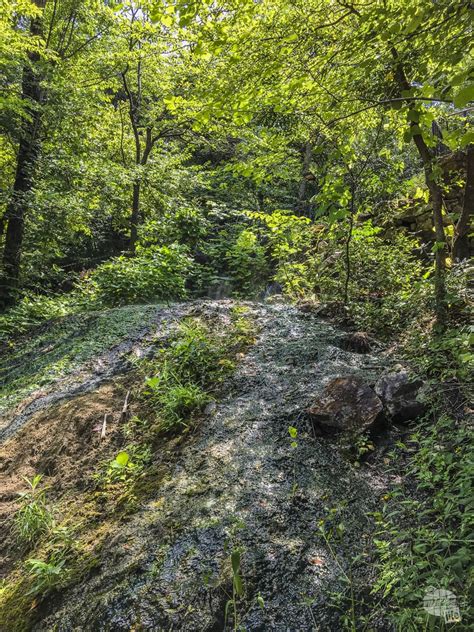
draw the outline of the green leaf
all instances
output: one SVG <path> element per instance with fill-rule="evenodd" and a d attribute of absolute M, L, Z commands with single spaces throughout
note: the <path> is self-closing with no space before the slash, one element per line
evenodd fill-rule
<path fill-rule="evenodd" d="M 170 28 L 173 24 L 174 21 L 173 16 L 169 15 L 163 15 L 160 20 L 162 24 L 166 27 Z"/>
<path fill-rule="evenodd" d="M 456 108 L 460 108 L 464 107 L 467 103 L 474 100 L 474 82 L 465 86 L 459 90 L 457 92 L 454 96 L 453 102 Z"/>
<path fill-rule="evenodd" d="M 160 381 L 159 377 L 157 376 L 150 378 L 146 378 L 145 382 L 147 386 L 153 390 L 159 385 Z"/>
<path fill-rule="evenodd" d="M 237 574 L 234 574 L 234 585 L 235 593 L 240 596 L 243 594 L 243 585 L 241 577 L 239 573 L 235 573 Z"/>
<path fill-rule="evenodd" d="M 410 33 L 416 30 L 421 24 L 423 20 L 423 14 L 418 14 L 413 17 L 406 27 L 405 30 L 406 33 Z"/>
<path fill-rule="evenodd" d="M 412 139 L 412 134 L 411 129 L 408 129 L 404 132 L 403 137 L 404 142 L 410 142 Z"/>
<path fill-rule="evenodd" d="M 408 121 L 412 121 L 416 123 L 418 123 L 420 119 L 420 112 L 416 110 L 413 109 L 408 111 L 407 116 Z"/>
<path fill-rule="evenodd" d="M 463 135 L 460 140 L 460 146 L 463 148 L 470 144 L 474 142 L 474 131 L 470 130 Z"/>
<path fill-rule="evenodd" d="M 234 605 L 234 600 L 231 599 L 226 602 L 225 609 L 224 617 L 225 625 L 227 622 L 230 608 Z"/>
<path fill-rule="evenodd" d="M 235 574 L 239 572 L 240 566 L 241 555 L 240 550 L 237 549 L 231 552 L 231 561 L 233 573 Z"/>
<path fill-rule="evenodd" d="M 119 452 L 115 459 L 116 463 L 121 467 L 126 467 L 129 461 L 129 456 L 127 452 L 121 451 L 123 452 Z"/>
<path fill-rule="evenodd" d="M 297 437 L 298 433 L 297 428 L 293 427 L 294 426 L 289 426 L 288 429 L 289 434 L 291 438 L 295 439 Z"/>

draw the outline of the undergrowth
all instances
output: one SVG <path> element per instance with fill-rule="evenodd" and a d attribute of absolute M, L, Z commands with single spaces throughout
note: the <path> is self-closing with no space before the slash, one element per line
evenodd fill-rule
<path fill-rule="evenodd" d="M 472 630 L 474 615 L 470 602 L 473 586 L 472 570 L 474 534 L 474 506 L 472 485 L 474 470 L 472 412 L 469 401 L 473 359 L 472 348 L 472 334 L 466 321 L 469 304 L 465 294 L 457 288 L 455 304 L 451 305 L 451 319 L 444 331 L 421 324 L 409 331 L 403 346 L 405 357 L 425 380 L 430 393 L 429 410 L 425 417 L 412 427 L 403 441 L 398 443 L 390 456 L 393 472 L 398 474 L 403 463 L 403 481 L 392 490 L 382 510 L 375 516 L 379 532 L 376 541 L 380 561 L 378 582 L 374 589 L 382 595 L 396 630 L 411 632 L 422 630 Z M 455 607 L 453 613 L 439 616 L 427 613 L 423 606 L 423 598 L 433 590 L 450 591 Z"/>
<path fill-rule="evenodd" d="M 474 541 L 473 498 L 472 484 L 474 469 L 472 442 L 472 426 L 466 418 L 456 418 L 439 403 L 434 404 L 430 414 L 417 426 L 404 443 L 399 443 L 391 456 L 394 467 L 398 470 L 400 462 L 406 459 L 407 467 L 403 482 L 390 493 L 388 501 L 376 518 L 380 530 L 376 542 L 381 562 L 381 570 L 376 589 L 382 592 L 397 630 L 443 629 L 435 626 L 443 625 L 442 620 L 429 615 L 422 609 L 423 597 L 430 588 L 450 590 L 456 597 L 462 621 L 445 629 L 465 630 L 472 629 L 473 614 L 469 607 L 469 596 L 473 588 L 472 577 L 472 545 Z"/>
<path fill-rule="evenodd" d="M 30 489 L 20 494 L 20 506 L 15 516 L 14 526 L 19 542 L 26 548 L 30 547 L 36 543 L 41 537 L 51 529 L 54 523 L 54 519 L 52 513 L 47 505 L 45 491 L 39 487 L 42 479 L 42 475 L 36 475 L 31 480 L 25 479 Z"/>
<path fill-rule="evenodd" d="M 212 328 L 212 324 L 199 317 L 191 317 L 180 323 L 168 346 L 162 348 L 153 360 L 144 362 L 140 365 L 140 369 L 146 376 L 142 396 L 155 415 L 153 432 L 174 432 L 189 428 L 195 417 L 213 398 L 225 378 L 234 370 L 236 357 L 253 339 L 254 334 L 252 323 L 244 314 L 246 310 L 242 307 L 234 307 L 231 313 L 230 327 L 223 332 Z"/>

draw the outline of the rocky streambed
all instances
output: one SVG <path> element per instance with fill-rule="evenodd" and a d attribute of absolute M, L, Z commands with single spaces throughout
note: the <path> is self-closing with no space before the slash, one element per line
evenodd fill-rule
<path fill-rule="evenodd" d="M 342 630 L 357 608 L 360 615 L 372 608 L 370 595 L 375 576 L 373 555 L 374 511 L 378 511 L 391 480 L 383 456 L 383 447 L 378 447 L 372 460 L 358 468 L 337 439 L 319 432 L 307 411 L 335 378 L 350 377 L 372 386 L 387 368 L 387 359 L 380 353 L 357 353 L 344 349 L 345 332 L 318 317 L 288 305 L 247 303 L 256 330 L 256 341 L 239 363 L 216 405 L 210 406 L 193 432 L 181 444 L 178 450 L 156 450 L 155 463 L 165 472 L 135 512 L 118 519 L 118 527 L 101 548 L 99 560 L 90 573 L 78 583 L 51 595 L 39 606 L 39 616 L 31 629 L 56 632 L 153 630 L 160 631 L 215 631 L 227 629 L 258 631 Z M 155 310 L 141 334 L 120 342 L 123 351 L 107 352 L 102 361 L 104 380 L 123 370 L 122 352 L 144 353 L 152 337 L 166 329 L 166 323 L 192 312 L 217 315 L 224 325 L 233 301 L 208 301 Z M 60 392 L 74 397 L 74 389 L 96 388 L 101 379 L 85 366 L 61 384 Z M 389 623 L 376 616 L 368 630 L 390 630 Z M 390 433 L 383 431 L 381 442 L 391 443 Z M 236 593 L 235 575 L 239 580 Z"/>

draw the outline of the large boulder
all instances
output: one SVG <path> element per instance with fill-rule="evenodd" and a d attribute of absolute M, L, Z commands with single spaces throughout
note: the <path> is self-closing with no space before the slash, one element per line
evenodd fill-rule
<path fill-rule="evenodd" d="M 425 413 L 426 407 L 420 399 L 420 390 L 423 385 L 422 381 L 410 375 L 407 369 L 398 365 L 381 376 L 375 385 L 375 391 L 379 398 L 382 400 L 386 416 L 392 421 L 396 423 L 401 423 L 413 420 Z"/>
<path fill-rule="evenodd" d="M 334 378 L 328 383 L 323 392 L 307 411 L 315 426 L 327 431 L 356 434 L 362 433 L 374 424 L 382 411 L 382 403 L 371 387 L 356 376 Z"/>

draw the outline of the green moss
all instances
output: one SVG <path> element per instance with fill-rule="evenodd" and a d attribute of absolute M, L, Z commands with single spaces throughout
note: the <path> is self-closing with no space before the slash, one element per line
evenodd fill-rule
<path fill-rule="evenodd" d="M 68 375 L 90 360 L 99 356 L 124 340 L 132 338 L 141 330 L 150 324 L 158 308 L 154 305 L 117 308 L 89 314 L 81 314 L 64 318 L 44 326 L 31 335 L 15 340 L 0 359 L 0 394 L 1 398 L 0 413 L 10 409 L 27 396 L 39 388 L 43 388 Z"/>

